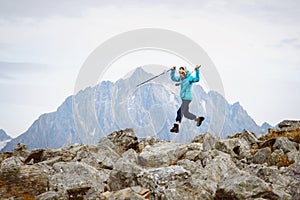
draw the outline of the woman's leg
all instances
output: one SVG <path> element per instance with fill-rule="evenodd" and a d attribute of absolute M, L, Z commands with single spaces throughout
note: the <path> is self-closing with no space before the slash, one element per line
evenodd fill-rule
<path fill-rule="evenodd" d="M 187 119 L 194 120 L 197 118 L 193 113 L 190 113 L 189 108 L 189 104 L 192 102 L 189 100 L 182 100 L 181 111 L 181 112 Z"/>

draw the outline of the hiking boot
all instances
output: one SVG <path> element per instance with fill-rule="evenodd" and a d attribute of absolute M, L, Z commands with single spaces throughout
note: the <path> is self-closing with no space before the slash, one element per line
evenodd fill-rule
<path fill-rule="evenodd" d="M 196 123 L 196 124 L 198 127 L 201 126 L 201 125 L 205 118 L 201 116 L 202 117 L 198 117 L 195 119 Z"/>
<path fill-rule="evenodd" d="M 178 133 L 179 131 L 179 124 L 174 124 L 173 128 L 170 129 L 170 132 L 173 132 Z"/>

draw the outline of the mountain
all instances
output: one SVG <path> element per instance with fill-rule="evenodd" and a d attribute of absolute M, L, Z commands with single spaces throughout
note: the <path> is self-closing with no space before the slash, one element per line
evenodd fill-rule
<path fill-rule="evenodd" d="M 0 151 L 5 145 L 6 147 L 6 145 L 12 138 L 8 135 L 7 134 L 4 130 L 0 129 Z"/>
<path fill-rule="evenodd" d="M 8 140 L 12 138 L 8 135 L 7 134 L 3 129 L 0 129 L 0 141 Z"/>
<path fill-rule="evenodd" d="M 2 151 L 12 151 L 15 145 L 19 143 L 25 143 L 30 151 L 32 149 L 45 147 L 52 148 L 57 148 L 74 143 L 85 143 L 89 144 L 94 143 L 111 132 L 129 127 L 133 128 L 140 138 L 144 138 L 150 136 L 166 140 L 173 140 L 179 142 L 186 142 L 191 141 L 194 137 L 200 133 L 211 132 L 221 137 L 225 137 L 229 134 L 240 132 L 244 129 L 260 134 L 263 131 L 247 113 L 239 103 L 229 104 L 223 96 L 214 91 L 205 92 L 200 85 L 193 85 L 193 100 L 190 106 L 190 111 L 198 115 L 202 115 L 206 118 L 200 128 L 195 126 L 195 122 L 184 119 L 181 125 L 181 129 L 179 134 L 170 133 L 169 130 L 173 124 L 176 116 L 176 112 L 180 105 L 179 88 L 171 81 L 168 74 L 163 75 L 158 78 L 137 88 L 136 85 L 150 78 L 153 74 L 146 72 L 141 68 L 137 68 L 127 77 L 116 82 L 104 81 L 93 87 L 89 87 L 66 99 L 56 112 L 44 114 L 39 117 L 26 132 L 9 142 Z"/>

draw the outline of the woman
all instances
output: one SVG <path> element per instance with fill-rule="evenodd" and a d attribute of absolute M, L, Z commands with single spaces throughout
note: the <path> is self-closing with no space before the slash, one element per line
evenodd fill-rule
<path fill-rule="evenodd" d="M 171 80 L 176 82 L 180 82 L 180 88 L 181 86 L 180 92 L 180 96 L 182 100 L 182 103 L 180 107 L 177 112 L 176 122 L 173 127 L 173 128 L 170 129 L 170 133 L 171 132 L 179 133 L 179 126 L 182 120 L 182 116 L 183 116 L 191 120 L 195 120 L 197 126 L 200 126 L 202 122 L 204 119 L 204 117 L 197 117 L 193 114 L 189 112 L 189 104 L 191 103 L 192 99 L 192 94 L 191 90 L 192 88 L 192 84 L 196 82 L 199 82 L 200 78 L 200 76 L 199 69 L 201 65 L 195 67 L 196 77 L 192 77 L 190 72 L 189 72 L 185 66 L 181 66 L 179 69 L 179 75 L 181 76 L 175 76 L 176 66 L 171 67 L 171 72 L 170 74 Z"/>

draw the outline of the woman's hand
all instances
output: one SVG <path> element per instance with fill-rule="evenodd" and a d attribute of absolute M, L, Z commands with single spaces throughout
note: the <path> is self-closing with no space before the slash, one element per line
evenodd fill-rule
<path fill-rule="evenodd" d="M 170 69 L 173 70 L 177 69 L 176 68 L 176 66 L 174 66 Z"/>
<path fill-rule="evenodd" d="M 196 65 L 195 70 L 199 69 L 201 66 L 202 65 Z"/>

